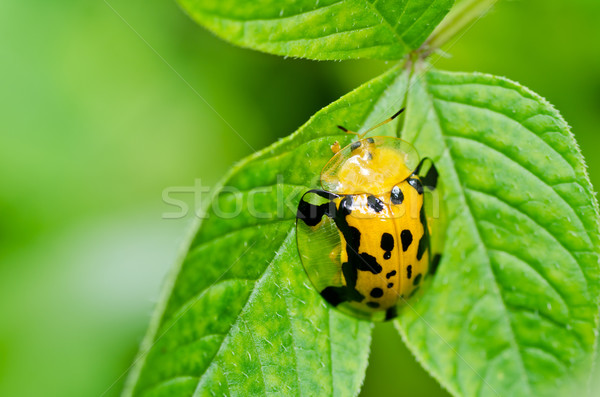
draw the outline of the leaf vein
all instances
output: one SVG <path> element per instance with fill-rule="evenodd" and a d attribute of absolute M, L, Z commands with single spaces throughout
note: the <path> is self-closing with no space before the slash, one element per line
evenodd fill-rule
<path fill-rule="evenodd" d="M 546 142 L 546 141 L 539 136 L 549 131 L 539 132 L 539 133 L 534 131 L 530 128 L 521 123 L 520 121 L 506 114 L 493 109 L 488 108 L 481 106 L 476 105 L 472 103 L 467 103 L 449 99 L 436 97 L 436 100 L 440 102 L 453 103 L 455 104 L 478 109 L 484 112 L 489 112 L 498 115 L 514 122 L 521 126 L 529 132 L 534 136 L 538 138 L 540 144 L 544 145 L 544 146 L 564 160 L 571 170 L 575 173 L 574 167 L 564 158 L 563 154 Z M 461 137 L 463 136 L 456 135 L 446 134 L 448 136 Z"/>
<path fill-rule="evenodd" d="M 173 326 L 175 322 L 179 321 L 181 317 L 183 317 L 187 311 L 209 291 L 214 288 L 221 285 L 226 283 L 230 283 L 236 281 L 243 281 L 256 282 L 256 280 L 251 280 L 232 278 L 227 279 L 219 279 L 208 287 L 201 290 L 195 295 L 182 304 L 178 306 L 176 311 L 174 311 L 172 315 L 164 320 L 161 329 L 166 328 L 165 333 Z M 223 277 L 227 271 L 226 271 L 219 277 Z M 190 342 L 193 343 L 198 340 L 197 339 Z"/>
<path fill-rule="evenodd" d="M 292 316 L 289 308 L 288 299 L 290 295 L 288 289 L 283 289 L 284 296 L 283 301 L 286 312 L 290 326 L 290 330 L 291 328 L 290 334 L 292 341 L 293 346 L 292 347 L 293 352 L 294 364 L 296 371 L 296 377 L 298 388 L 299 389 L 301 388 L 301 384 L 299 372 L 298 356 L 297 349 L 297 343 L 294 331 L 292 325 Z M 278 272 L 280 277 L 282 272 Z"/>
<path fill-rule="evenodd" d="M 333 368 L 333 352 L 331 338 L 331 311 L 327 309 L 327 333 L 329 337 L 327 338 L 328 342 L 329 352 L 329 367 L 331 375 L 331 395 L 335 397 L 335 384 Z"/>
<path fill-rule="evenodd" d="M 291 19 L 299 19 L 298 17 L 308 16 L 308 15 L 322 12 L 328 9 L 341 4 L 348 1 L 346 0 L 340 0 L 333 3 L 315 7 L 315 8 L 308 10 L 299 12 L 295 14 L 291 14 L 282 16 L 265 17 L 257 18 L 250 18 L 246 19 L 239 17 L 227 16 L 214 12 L 209 12 L 203 9 L 202 13 L 209 16 L 226 21 L 231 21 L 237 23 L 243 23 L 276 21 L 283 21 Z"/>
<path fill-rule="evenodd" d="M 266 277 L 272 270 L 272 261 L 278 256 L 279 252 L 276 252 L 271 260 L 271 263 L 265 267 L 265 269 L 259 278 L 258 277 L 253 290 L 237 318 L 235 322 L 230 326 L 226 336 L 221 343 L 221 344 L 214 357 L 217 357 L 223 349 L 225 345 L 225 342 L 230 340 L 231 335 L 231 331 L 234 327 L 238 326 L 239 321 L 243 318 L 245 312 L 249 306 L 254 300 L 256 296 L 257 291 L 264 281 Z M 284 240 L 284 241 L 289 238 L 293 231 L 292 229 L 287 235 Z M 206 374 L 206 370 L 200 378 L 199 385 Z M 224 375 L 227 371 L 223 371 Z"/>
<path fill-rule="evenodd" d="M 505 254 L 519 261 L 535 272 L 547 285 L 549 287 L 560 297 L 561 302 L 566 308 L 570 316 L 570 307 L 566 302 L 566 298 L 558 288 L 544 275 L 537 269 L 525 260 L 516 254 L 508 251 L 496 248 L 488 249 L 489 252 L 496 252 Z"/>
<path fill-rule="evenodd" d="M 526 172 L 538 180 L 544 185 L 552 190 L 556 196 L 558 200 L 567 206 L 572 212 L 572 213 L 579 222 L 578 227 L 585 231 L 588 238 L 587 244 L 591 244 L 589 233 L 585 227 L 583 222 L 579 214 L 571 204 L 566 200 L 555 190 L 554 190 L 552 185 L 545 181 L 538 175 L 531 171 L 526 166 L 509 156 L 494 147 L 470 137 L 458 136 L 457 135 L 445 134 L 448 138 L 456 140 L 468 140 L 479 144 L 486 147 L 502 156 L 521 168 Z M 564 181 L 560 183 L 568 183 Z"/>
<path fill-rule="evenodd" d="M 409 26 L 404 28 L 404 35 L 402 36 L 405 36 L 408 31 L 410 31 L 416 23 L 420 20 L 436 1 L 437 0 L 434 0 L 429 3 L 429 4 L 422 12 L 420 16 L 413 21 Z"/>
<path fill-rule="evenodd" d="M 397 38 L 398 42 L 406 48 L 410 48 L 404 40 L 402 36 L 396 31 L 395 26 L 392 25 L 383 15 L 374 5 L 374 4 L 366 0 L 365 3 L 372 10 L 375 15 L 380 17 L 383 23 L 384 21 L 386 26 L 388 26 L 392 33 Z"/>
<path fill-rule="evenodd" d="M 262 362 L 261 355 L 259 351 L 259 344 L 258 344 L 253 331 L 248 325 L 246 321 L 241 314 L 239 317 L 248 331 L 256 352 L 256 356 L 259 364 L 261 380 L 262 380 L 263 390 L 265 395 L 268 393 L 267 390 L 266 378 L 264 372 L 264 366 Z"/>
<path fill-rule="evenodd" d="M 146 394 L 151 391 L 156 389 L 168 383 L 171 383 L 175 381 L 182 380 L 194 380 L 199 378 L 197 376 L 189 375 L 178 375 L 160 381 L 143 389 L 145 393 L 143 394 Z"/>
<path fill-rule="evenodd" d="M 466 190 L 493 198 L 503 203 L 517 212 L 532 222 L 546 232 L 573 260 L 576 263 L 580 270 L 586 283 L 586 288 L 588 287 L 589 281 L 583 270 L 581 266 L 573 254 L 563 243 L 559 238 L 547 229 L 547 228 L 520 209 L 502 199 L 487 192 L 470 187 L 465 187 L 465 191 Z M 591 251 L 573 251 L 576 252 L 593 252 Z"/>
<path fill-rule="evenodd" d="M 211 239 L 201 241 L 191 248 L 189 252 L 188 257 L 192 255 L 196 254 L 197 251 L 201 251 L 204 247 L 204 246 L 212 244 L 216 242 L 216 240 L 222 239 L 229 238 L 238 233 L 254 228 L 264 226 L 270 226 L 281 223 L 288 222 L 293 220 L 293 218 L 285 218 L 271 221 L 254 224 L 247 225 L 216 236 L 209 238 Z"/>
<path fill-rule="evenodd" d="M 337 36 L 351 36 L 355 33 L 378 29 L 380 27 L 380 23 L 376 25 L 370 25 L 362 27 L 356 28 L 353 27 L 346 30 L 337 31 L 319 35 L 313 36 L 303 36 L 302 38 L 294 39 L 286 39 L 270 40 L 269 43 L 287 43 L 300 42 L 314 40 L 320 40 L 329 38 Z M 362 46 L 355 49 L 364 48 L 370 48 L 368 47 L 362 47 Z"/>
<path fill-rule="evenodd" d="M 545 320 L 553 326 L 559 329 L 565 329 L 567 323 L 563 323 L 552 318 L 545 313 L 530 307 L 523 306 L 510 303 L 507 303 L 507 307 L 511 309 L 514 312 L 520 311 L 528 314 Z M 581 349 L 583 341 L 578 334 L 573 334 L 577 337 L 575 339 Z M 523 346 L 523 344 L 520 345 Z"/>

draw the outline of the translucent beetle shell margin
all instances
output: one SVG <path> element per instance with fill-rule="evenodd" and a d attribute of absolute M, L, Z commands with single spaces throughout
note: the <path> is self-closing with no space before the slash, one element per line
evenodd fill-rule
<path fill-rule="evenodd" d="M 422 291 L 424 285 L 435 271 L 440 260 L 441 236 L 438 230 L 442 213 L 438 191 L 438 173 L 432 161 L 426 158 L 421 161 L 414 147 L 401 139 L 389 137 L 373 137 L 356 141 L 337 152 L 320 173 L 323 190 L 310 190 L 303 195 L 299 203 L 296 222 L 298 247 L 302 263 L 312 283 L 326 301 L 341 311 L 363 319 L 379 321 L 395 318 L 399 307 Z"/>

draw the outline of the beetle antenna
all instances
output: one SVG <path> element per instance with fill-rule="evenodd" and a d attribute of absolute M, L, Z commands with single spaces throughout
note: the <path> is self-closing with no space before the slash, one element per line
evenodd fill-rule
<path fill-rule="evenodd" d="M 337 127 L 341 130 L 348 134 L 353 134 L 359 136 L 360 136 L 359 133 L 352 131 L 349 130 L 343 126 L 339 125 Z"/>
<path fill-rule="evenodd" d="M 369 132 L 386 124 L 392 121 L 402 113 L 404 112 L 405 108 L 405 107 L 398 111 L 393 115 L 389 118 L 378 124 L 372 127 L 358 136 L 361 139 Z"/>

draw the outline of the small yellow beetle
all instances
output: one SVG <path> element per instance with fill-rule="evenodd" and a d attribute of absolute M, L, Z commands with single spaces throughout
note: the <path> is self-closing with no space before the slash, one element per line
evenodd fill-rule
<path fill-rule="evenodd" d="M 414 147 L 401 139 L 383 136 L 364 138 L 365 132 L 358 140 L 341 149 L 337 143 L 331 146 L 335 154 L 321 172 L 321 183 L 324 190 L 309 190 L 300 200 L 297 213 L 297 240 L 300 257 L 310 279 L 325 300 L 342 311 L 364 319 L 387 320 L 397 316 L 397 307 L 416 294 L 427 277 L 435 271 L 440 258 L 440 254 L 432 255 L 430 241 L 432 218 L 425 210 L 426 193 L 437 189 L 438 173 L 432 161 L 426 158 L 421 161 Z M 389 119 L 368 130 L 368 132 L 397 117 L 403 109 Z M 354 133 L 340 126 L 345 132 Z"/>

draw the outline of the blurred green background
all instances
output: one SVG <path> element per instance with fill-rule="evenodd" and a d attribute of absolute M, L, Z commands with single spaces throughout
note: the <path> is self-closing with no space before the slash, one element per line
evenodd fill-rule
<path fill-rule="evenodd" d="M 162 189 L 171 186 L 191 186 L 198 177 L 204 184 L 213 185 L 235 161 L 292 132 L 319 109 L 390 66 L 382 62 L 318 62 L 289 60 L 236 48 L 213 37 L 188 19 L 173 1 L 108 0 L 114 10 L 103 1 L 81 2 L 69 0 L 0 1 L 0 374 L 0 396 L 117 396 L 148 322 L 165 272 L 174 262 L 192 218 L 164 220 L 162 214 L 173 209 L 162 202 Z M 586 157 L 594 186 L 600 186 L 600 157 L 596 154 L 600 140 L 600 3 L 596 0 L 503 0 L 448 50 L 452 58 L 440 59 L 434 66 L 453 70 L 490 72 L 521 82 L 552 102 L 571 124 Z M 363 395 L 446 395 L 415 362 L 390 324 L 377 325 Z M 243 136 L 248 146 L 227 123 Z"/>

